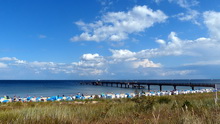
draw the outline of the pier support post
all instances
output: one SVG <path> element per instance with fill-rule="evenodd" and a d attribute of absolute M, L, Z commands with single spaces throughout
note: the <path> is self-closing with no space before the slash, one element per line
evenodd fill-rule
<path fill-rule="evenodd" d="M 122 82 L 121 84 L 121 89 L 122 87 Z"/>
<path fill-rule="evenodd" d="M 194 90 L 194 86 L 190 86 L 192 87 L 192 90 Z"/>
<path fill-rule="evenodd" d="M 111 83 L 111 87 L 113 87 L 113 83 Z"/>
<path fill-rule="evenodd" d="M 117 82 L 117 86 L 118 88 L 118 84 Z"/>
<path fill-rule="evenodd" d="M 162 85 L 158 85 L 160 86 L 160 91 L 162 91 Z"/>
<path fill-rule="evenodd" d="M 148 85 L 148 91 L 150 91 L 150 85 Z"/>
<path fill-rule="evenodd" d="M 173 85 L 174 89 L 174 91 L 178 90 L 176 89 L 176 85 Z"/>
<path fill-rule="evenodd" d="M 140 84 L 138 84 L 138 89 L 141 89 Z"/>

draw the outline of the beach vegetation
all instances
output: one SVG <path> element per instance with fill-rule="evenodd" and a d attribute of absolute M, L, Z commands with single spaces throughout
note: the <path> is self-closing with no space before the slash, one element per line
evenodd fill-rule
<path fill-rule="evenodd" d="M 16 124 L 20 123 L 33 124 L 37 123 L 40 124 L 50 124 L 57 123 L 68 124 L 77 123 L 88 124 L 119 123 L 123 124 L 136 123 L 151 123 L 155 124 L 162 123 L 166 124 L 167 123 L 171 124 L 175 123 L 186 124 L 204 124 L 211 123 L 216 124 L 220 123 L 219 116 L 220 118 L 220 104 L 215 104 L 214 97 L 214 93 L 204 93 L 202 94 L 173 95 L 171 96 L 145 96 L 137 97 L 130 99 L 126 98 L 118 99 L 104 99 L 82 100 L 71 101 L 41 102 L 24 102 L 0 103 L 0 123 L 7 123 Z"/>

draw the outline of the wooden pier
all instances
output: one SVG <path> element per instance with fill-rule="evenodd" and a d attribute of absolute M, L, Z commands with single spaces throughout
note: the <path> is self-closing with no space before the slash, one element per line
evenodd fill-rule
<path fill-rule="evenodd" d="M 196 87 L 211 87 L 215 88 L 215 84 L 220 84 L 220 79 L 206 79 L 198 80 L 194 79 L 196 80 L 107 80 L 89 81 L 85 81 L 80 83 L 86 85 L 103 86 L 107 86 L 123 88 L 136 88 L 141 89 L 145 88 L 149 90 L 150 92 L 151 88 L 149 88 L 153 85 L 155 85 L 159 86 L 161 92 L 163 90 L 162 87 L 165 86 L 173 86 L 173 89 L 176 90 L 177 90 L 177 86 L 188 86 L 192 88 L 193 91 L 195 88 Z"/>

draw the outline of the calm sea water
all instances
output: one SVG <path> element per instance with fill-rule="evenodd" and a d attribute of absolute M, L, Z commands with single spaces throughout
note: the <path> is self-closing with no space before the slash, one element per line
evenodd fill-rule
<path fill-rule="evenodd" d="M 111 92 L 116 93 L 123 93 L 136 92 L 134 91 L 138 89 L 126 88 L 109 87 L 103 86 L 81 85 L 79 80 L 0 80 L 0 97 L 5 95 L 14 96 L 14 95 L 22 97 L 31 96 L 45 96 L 64 95 L 74 95 L 78 93 L 79 92 L 85 94 L 91 95 L 92 94 L 98 94 Z M 163 86 L 163 90 L 173 90 L 173 86 Z M 159 86 L 151 86 L 151 90 L 159 90 Z M 190 87 L 180 87 L 180 86 L 176 88 L 179 89 L 190 89 Z M 142 90 L 146 91 L 146 89 L 141 89 L 138 91 L 142 91 Z M 201 89 L 201 87 L 197 87 L 196 89 Z"/>

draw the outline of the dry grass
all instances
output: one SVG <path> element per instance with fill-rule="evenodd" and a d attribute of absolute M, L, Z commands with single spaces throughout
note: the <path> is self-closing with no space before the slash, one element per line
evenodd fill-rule
<path fill-rule="evenodd" d="M 215 105 L 214 100 L 214 93 L 206 93 L 204 94 L 194 94 L 173 96 L 159 97 L 145 97 L 130 99 L 104 100 L 98 100 L 98 102 L 88 101 L 84 101 L 63 102 L 50 102 L 42 103 L 44 102 L 34 103 L 14 103 L 0 104 L 0 123 L 7 123 L 16 124 L 20 123 L 25 124 L 36 124 L 34 123 L 43 124 L 54 124 L 52 123 L 73 124 L 80 123 L 87 124 L 120 123 L 124 124 L 143 123 L 150 123 L 157 124 L 161 123 L 174 124 L 216 124 L 220 123 L 220 109 L 219 105 Z"/>

